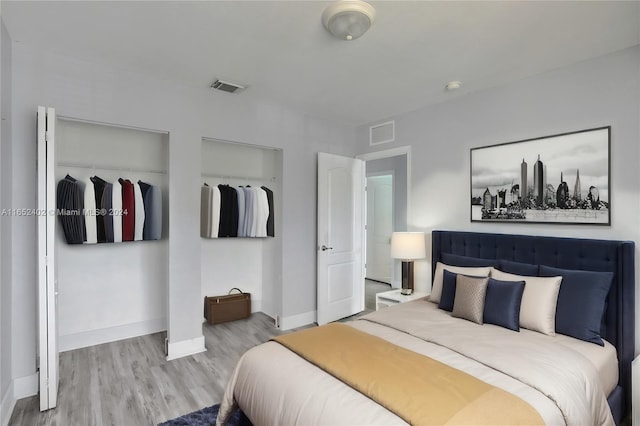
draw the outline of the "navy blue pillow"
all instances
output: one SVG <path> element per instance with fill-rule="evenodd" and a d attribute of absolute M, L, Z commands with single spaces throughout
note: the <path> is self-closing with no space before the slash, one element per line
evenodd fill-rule
<path fill-rule="evenodd" d="M 611 286 L 613 276 L 613 272 L 599 272 L 576 270 L 569 270 L 540 265 L 539 276 L 563 276 L 559 292 L 555 318 L 556 332 L 567 335 L 589 342 L 604 346 L 600 333 L 602 320 L 605 308 L 605 302 Z"/>
<path fill-rule="evenodd" d="M 517 262 L 501 259 L 498 264 L 498 267 L 501 271 L 513 274 L 529 276 L 538 276 L 538 265 Z"/>
<path fill-rule="evenodd" d="M 493 259 L 486 259 L 464 256 L 447 253 L 441 253 L 442 262 L 448 265 L 462 267 L 478 267 L 497 266 L 497 260 Z"/>
<path fill-rule="evenodd" d="M 522 296 L 525 288 L 525 281 L 502 281 L 491 278 L 489 278 L 485 300 L 484 313 L 483 322 L 496 325 L 510 329 L 515 331 L 519 331 L 519 319 Z"/>
<path fill-rule="evenodd" d="M 451 272 L 447 270 L 443 270 L 443 281 L 442 292 L 440 300 L 438 306 L 439 308 L 447 311 L 452 312 L 455 298 L 456 286 L 457 274 Z"/>

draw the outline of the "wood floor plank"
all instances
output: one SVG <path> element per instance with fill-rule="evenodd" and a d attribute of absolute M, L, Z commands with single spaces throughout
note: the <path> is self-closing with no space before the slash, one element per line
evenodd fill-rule
<path fill-rule="evenodd" d="M 153 425 L 220 402 L 227 382 L 239 358 L 250 348 L 267 341 L 282 332 L 274 327 L 273 320 L 263 313 L 254 313 L 247 319 L 211 326 L 203 323 L 203 333 L 208 351 L 167 362 L 164 352 L 164 340 L 167 333 L 158 333 L 60 353 L 60 377 L 58 403 L 57 408 L 40 413 L 38 396 L 22 399 L 17 402 L 8 425 L 23 426 L 68 426 Z M 367 300 L 375 300 L 375 292 L 389 289 L 384 287 L 366 286 Z M 375 308 L 375 302 L 367 303 L 367 313 Z"/>
<path fill-rule="evenodd" d="M 52 426 L 85 425 L 89 426 L 130 425 L 153 425 L 220 402 L 227 382 L 237 361 L 246 350 L 282 333 L 273 326 L 273 320 L 262 313 L 254 313 L 249 319 L 210 326 L 204 323 L 203 330 L 208 351 L 167 362 L 164 353 L 165 332 L 60 353 L 60 382 L 57 408 L 40 413 L 37 396 L 22 399 L 17 402 L 9 425 Z"/>

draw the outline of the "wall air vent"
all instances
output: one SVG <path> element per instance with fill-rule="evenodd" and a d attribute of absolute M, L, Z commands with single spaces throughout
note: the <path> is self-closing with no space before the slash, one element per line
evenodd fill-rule
<path fill-rule="evenodd" d="M 227 81 L 217 79 L 211 84 L 210 88 L 230 93 L 238 93 L 245 89 L 245 86 L 234 83 Z"/>
<path fill-rule="evenodd" d="M 387 122 L 375 125 L 370 127 L 370 145 L 372 146 L 380 144 L 387 143 L 395 141 L 395 121 L 393 120 Z"/>

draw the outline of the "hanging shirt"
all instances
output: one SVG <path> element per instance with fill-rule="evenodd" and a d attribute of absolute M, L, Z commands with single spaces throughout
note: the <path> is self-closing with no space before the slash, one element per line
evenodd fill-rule
<path fill-rule="evenodd" d="M 210 238 L 212 233 L 212 216 L 211 211 L 212 207 L 213 189 L 205 183 L 201 188 L 200 232 L 201 237 Z"/>
<path fill-rule="evenodd" d="M 102 243 L 106 242 L 105 226 L 104 223 L 105 216 L 101 214 L 103 208 L 102 203 L 102 198 L 106 181 L 97 176 L 94 176 L 90 178 L 94 185 L 95 197 L 95 204 L 99 214 L 96 215 L 97 241 L 98 243 Z"/>
<path fill-rule="evenodd" d="M 238 216 L 237 237 L 245 237 L 246 235 L 244 226 L 245 212 L 245 195 L 244 191 L 242 187 L 235 187 L 238 205 Z"/>
<path fill-rule="evenodd" d="M 64 233 L 67 244 L 84 244 L 86 228 L 85 228 L 83 211 L 84 207 L 84 198 L 80 187 L 75 179 L 68 174 L 66 177 L 58 182 L 56 193 L 57 208 L 60 212 L 58 216 Z"/>
<path fill-rule="evenodd" d="M 238 209 L 237 194 L 235 189 L 228 185 L 218 185 L 221 195 L 220 218 L 219 237 L 237 237 L 238 215 Z"/>
<path fill-rule="evenodd" d="M 102 211 L 99 213 L 103 215 L 104 219 L 105 236 L 106 242 L 114 242 L 113 217 L 113 209 L 112 204 L 113 194 L 113 184 L 108 182 L 107 181 L 104 188 L 101 205 L 102 205 Z"/>
<path fill-rule="evenodd" d="M 96 205 L 94 185 L 91 179 L 87 179 L 85 183 L 84 198 L 84 208 L 85 230 L 86 239 L 85 243 L 89 244 L 93 244 L 97 243 L 97 228 L 96 215 L 100 212 L 97 212 Z"/>
<path fill-rule="evenodd" d="M 211 229 L 210 238 L 218 238 L 219 233 L 220 221 L 220 216 L 221 196 L 219 188 L 213 185 L 212 190 L 211 218 Z"/>
<path fill-rule="evenodd" d="M 134 186 L 131 181 L 120 178 L 119 181 L 122 186 L 122 206 L 123 210 L 122 229 L 122 241 L 133 241 L 135 232 L 135 201 Z"/>
<path fill-rule="evenodd" d="M 141 188 L 138 182 L 133 184 L 134 192 L 135 211 L 134 230 L 134 240 L 139 241 L 143 240 L 143 234 L 145 218 L 145 213 L 144 202 Z"/>
<path fill-rule="evenodd" d="M 151 240 L 160 240 L 162 236 L 163 216 L 162 211 L 162 192 L 160 187 L 152 185 L 146 194 L 145 199 L 145 206 L 149 205 L 150 207 L 146 212 L 144 239 Z"/>
<path fill-rule="evenodd" d="M 255 188 L 256 193 L 258 202 L 257 205 L 256 236 L 257 237 L 267 237 L 267 225 L 269 214 L 269 208 L 267 195 L 265 191 L 261 188 Z"/>
<path fill-rule="evenodd" d="M 255 194 L 252 187 L 248 186 L 243 187 L 245 194 L 245 205 L 244 228 L 244 236 L 249 237 L 254 237 L 256 233 L 252 233 L 252 226 L 254 215 L 254 206 Z"/>
<path fill-rule="evenodd" d="M 275 237 L 274 223 L 275 219 L 274 214 L 274 208 L 273 191 L 263 185 L 261 188 L 266 192 L 268 203 L 269 210 L 269 214 L 267 222 L 267 236 Z"/>
<path fill-rule="evenodd" d="M 122 242 L 123 217 L 122 213 L 123 205 L 122 190 L 122 186 L 119 180 L 113 183 L 112 188 L 112 209 L 113 217 L 112 215 L 113 227 L 113 242 Z"/>
<path fill-rule="evenodd" d="M 143 240 L 157 240 L 161 239 L 162 229 L 162 194 L 160 188 L 138 180 L 141 190 L 144 204 L 145 214 L 143 234 Z"/>

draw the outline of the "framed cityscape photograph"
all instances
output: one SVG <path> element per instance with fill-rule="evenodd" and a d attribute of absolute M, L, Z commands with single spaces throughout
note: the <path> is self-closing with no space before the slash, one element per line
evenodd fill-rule
<path fill-rule="evenodd" d="M 512 222 L 611 225 L 610 156 L 611 126 L 603 127 L 470 149 L 471 222 Z"/>

